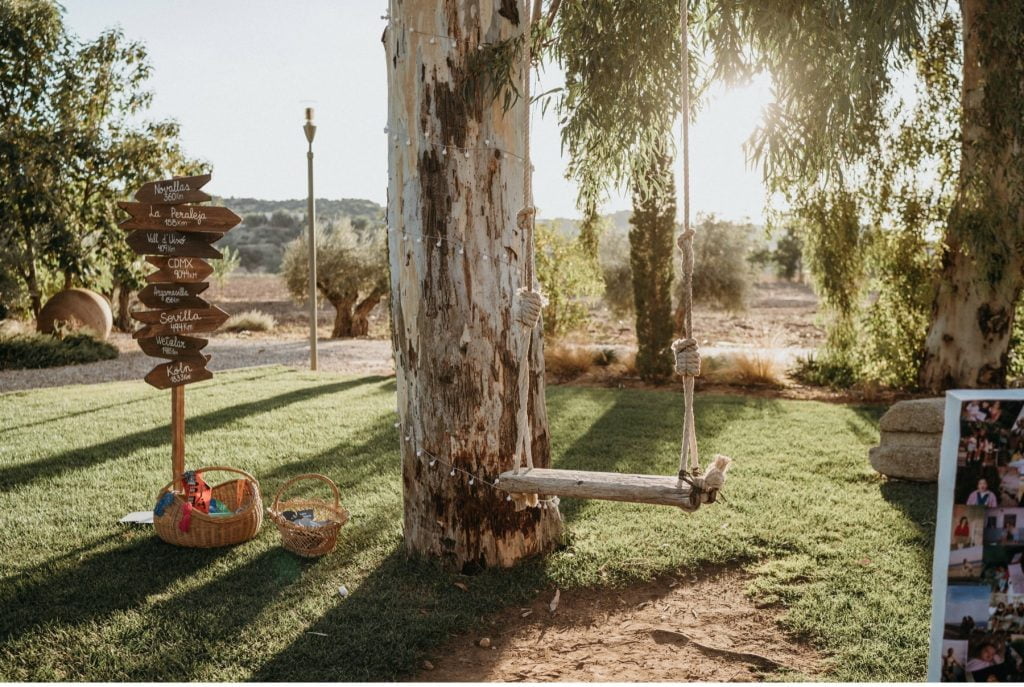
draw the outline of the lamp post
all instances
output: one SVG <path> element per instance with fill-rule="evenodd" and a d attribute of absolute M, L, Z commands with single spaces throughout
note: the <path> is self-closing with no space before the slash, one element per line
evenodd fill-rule
<path fill-rule="evenodd" d="M 307 161 L 308 190 L 307 209 L 308 232 L 309 290 L 310 330 L 310 369 L 316 372 L 318 365 L 317 340 L 316 237 L 315 225 L 316 221 L 315 212 L 313 177 L 313 156 L 312 145 L 316 130 L 313 120 L 314 109 L 308 106 L 305 110 L 306 119 L 303 129 L 308 142 Z"/>

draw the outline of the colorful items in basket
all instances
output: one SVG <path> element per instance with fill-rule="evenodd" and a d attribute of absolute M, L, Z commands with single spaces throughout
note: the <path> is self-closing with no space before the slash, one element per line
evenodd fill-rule
<path fill-rule="evenodd" d="M 303 527 L 320 527 L 329 524 L 330 521 L 318 521 L 314 520 L 314 513 L 313 509 L 303 509 L 298 511 L 286 510 L 280 514 L 287 520 Z"/>
<path fill-rule="evenodd" d="M 153 510 L 155 516 L 163 516 L 166 509 L 168 507 L 173 503 L 174 494 L 170 492 L 166 492 L 159 498 Z"/>
<path fill-rule="evenodd" d="M 211 499 L 209 507 L 209 515 L 214 516 L 232 515 L 233 511 L 224 503 L 216 499 Z"/>
<path fill-rule="evenodd" d="M 212 496 L 212 488 L 194 471 L 185 471 L 182 476 L 182 485 L 186 503 L 191 504 L 193 508 L 207 514 L 210 509 L 210 503 Z"/>

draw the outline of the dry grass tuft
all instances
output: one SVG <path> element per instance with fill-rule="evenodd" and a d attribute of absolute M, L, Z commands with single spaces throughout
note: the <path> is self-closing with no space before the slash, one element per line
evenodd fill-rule
<path fill-rule="evenodd" d="M 595 364 L 595 354 L 592 350 L 582 347 L 560 344 L 545 346 L 545 371 L 554 379 L 561 382 L 573 380 L 589 371 Z"/>
<path fill-rule="evenodd" d="M 221 331 L 234 332 L 243 332 L 247 331 L 256 332 L 268 332 L 273 330 L 277 326 L 277 322 L 275 318 L 268 314 L 258 310 L 250 310 L 230 316 L 221 327 Z"/>
<path fill-rule="evenodd" d="M 709 380 L 716 383 L 743 386 L 762 386 L 779 388 L 785 386 L 785 373 L 778 360 L 767 351 L 757 350 L 748 353 L 739 353 L 712 359 L 716 361 L 710 366 L 705 365 L 703 373 Z"/>

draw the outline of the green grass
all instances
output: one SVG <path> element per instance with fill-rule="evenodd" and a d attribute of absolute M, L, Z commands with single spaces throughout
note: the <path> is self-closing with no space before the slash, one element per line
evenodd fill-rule
<path fill-rule="evenodd" d="M 697 428 L 703 453 L 723 452 L 737 459 L 727 490 L 728 501 L 689 516 L 670 508 L 598 502 L 562 501 L 570 545 L 544 560 L 464 578 L 468 593 L 452 585 L 456 578 L 428 562 L 406 561 L 401 543 L 401 494 L 394 423 L 394 381 L 386 377 L 348 378 L 269 367 L 218 374 L 215 380 L 187 387 L 187 449 L 191 464 L 231 464 L 259 477 L 267 503 L 284 480 L 301 472 L 321 471 L 336 481 L 353 516 L 334 554 L 316 561 L 301 560 L 282 550 L 270 523 L 249 543 L 223 550 L 184 550 L 163 544 L 148 530 L 115 524 L 126 511 L 148 509 L 169 474 L 169 396 L 139 381 L 0 394 L 0 680 L 388 680 L 405 675 L 452 633 L 470 629 L 491 611 L 532 598 L 541 589 L 624 585 L 663 573 L 712 566 L 744 568 L 757 574 L 749 590 L 760 602 L 785 607 L 784 627 L 829 654 L 829 677 L 838 680 L 915 680 L 923 678 L 926 658 L 934 487 L 883 481 L 870 471 L 864 452 L 877 440 L 878 409 L 779 400 L 700 396 Z M 676 393 L 555 387 L 548 390 L 555 461 L 558 466 L 672 474 L 677 460 L 681 397 Z M 342 583 L 352 592 L 345 600 L 336 593 Z"/>

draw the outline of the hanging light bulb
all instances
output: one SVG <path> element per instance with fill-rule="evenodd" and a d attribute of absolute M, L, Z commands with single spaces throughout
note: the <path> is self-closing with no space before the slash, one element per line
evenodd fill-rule
<path fill-rule="evenodd" d="M 420 457 L 424 454 L 423 453 L 422 449 L 418 449 L 416 452 L 416 456 L 419 457 Z"/>
<path fill-rule="evenodd" d="M 471 486 L 474 484 L 475 480 L 475 478 L 471 477 L 468 484 Z"/>
<path fill-rule="evenodd" d="M 458 252 L 460 256 L 465 254 L 465 251 L 463 247 L 460 247 Z"/>
<path fill-rule="evenodd" d="M 495 478 L 494 482 L 493 483 L 494 486 L 497 486 L 500 480 L 498 479 L 500 478 Z"/>
<path fill-rule="evenodd" d="M 456 472 L 457 471 L 453 468 L 449 474 L 451 475 L 449 476 L 455 476 Z"/>
<path fill-rule="evenodd" d="M 437 461 L 436 457 L 435 459 L 430 460 L 429 465 L 430 467 L 434 467 Z"/>
<path fill-rule="evenodd" d="M 442 156 L 447 156 L 447 146 L 444 146 L 442 152 Z"/>
<path fill-rule="evenodd" d="M 435 37 L 432 36 L 429 41 L 430 44 L 435 44 L 436 42 L 436 41 Z"/>
<path fill-rule="evenodd" d="M 437 246 L 435 247 L 440 247 L 442 244 L 442 239 L 438 238 L 438 239 L 435 245 Z"/>

